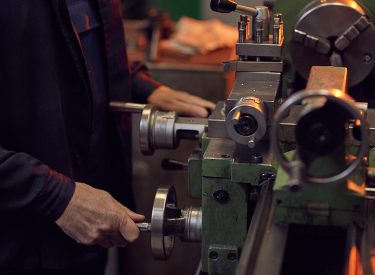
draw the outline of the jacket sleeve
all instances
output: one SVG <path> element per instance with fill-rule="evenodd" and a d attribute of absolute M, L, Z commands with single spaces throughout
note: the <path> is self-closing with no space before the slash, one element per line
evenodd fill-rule
<path fill-rule="evenodd" d="M 74 192 L 75 184 L 72 180 L 53 170 L 39 161 L 24 153 L 17 153 L 5 150 L 0 145 L 0 213 L 10 214 L 15 213 L 29 214 L 39 216 L 53 222 L 59 218 L 67 206 Z"/>
<path fill-rule="evenodd" d="M 131 64 L 132 96 L 132 100 L 135 102 L 146 103 L 148 98 L 154 90 L 161 86 L 160 83 L 152 79 L 147 68 L 143 63 L 139 62 L 134 62 Z"/>

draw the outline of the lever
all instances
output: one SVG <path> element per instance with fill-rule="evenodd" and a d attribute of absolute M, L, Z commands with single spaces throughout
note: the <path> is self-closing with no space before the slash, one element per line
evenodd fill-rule
<path fill-rule="evenodd" d="M 151 223 L 136 223 L 137 226 L 141 233 L 142 232 L 150 232 L 151 230 Z"/>
<path fill-rule="evenodd" d="M 162 162 L 162 167 L 164 170 L 175 171 L 182 170 L 186 170 L 188 169 L 188 165 L 187 163 L 176 160 L 170 159 L 164 159 Z"/>
<path fill-rule="evenodd" d="M 241 5 L 236 2 L 232 0 L 211 0 L 210 5 L 211 9 L 214 11 L 222 13 L 226 13 L 235 12 L 240 13 L 245 15 L 249 15 L 255 17 L 259 14 L 256 8 Z"/>
<path fill-rule="evenodd" d="M 143 109 L 147 106 L 145 104 L 141 104 L 126 102 L 117 101 L 113 101 L 109 103 L 109 107 L 111 111 L 118 112 L 137 113 L 142 113 Z"/>

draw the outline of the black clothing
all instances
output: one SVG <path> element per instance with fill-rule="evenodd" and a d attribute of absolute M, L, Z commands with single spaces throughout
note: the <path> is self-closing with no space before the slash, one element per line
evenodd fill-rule
<path fill-rule="evenodd" d="M 66 0 L 70 18 L 73 27 L 78 36 L 87 69 L 89 73 L 89 81 L 93 103 L 92 116 L 92 136 L 86 159 L 81 166 L 78 172 L 80 177 L 83 178 L 93 186 L 97 188 L 105 189 L 110 179 L 111 170 L 110 165 L 108 126 L 109 115 L 108 110 L 108 89 L 107 85 L 105 56 L 103 27 L 101 22 L 97 2 L 90 0 Z"/>
<path fill-rule="evenodd" d="M 41 269 L 31 270 L 14 273 L 4 273 L 7 275 L 102 275 L 105 273 L 106 261 L 106 257 L 101 258 L 90 261 L 85 261 L 71 267 L 58 270 L 48 269 Z"/>
<path fill-rule="evenodd" d="M 137 63 L 132 73 L 127 62 L 119 3 L 115 0 L 97 0 L 101 35 L 105 42 L 101 44 L 106 56 L 98 63 L 105 66 L 105 75 L 102 82 L 94 77 L 102 70 L 93 63 L 83 39 L 86 34 L 74 29 L 65 0 L 0 0 L 0 200 L 0 273 L 40 269 L 65 269 L 86 261 L 93 261 L 104 258 L 105 252 L 96 246 L 90 247 L 79 245 L 67 236 L 53 223 L 64 211 L 74 191 L 74 180 L 96 185 L 95 180 L 110 176 L 110 180 L 102 183 L 106 189 L 113 192 L 114 196 L 122 202 L 131 205 L 130 182 L 131 178 L 130 139 L 130 120 L 128 116 L 106 113 L 106 100 L 143 101 L 159 84 L 150 81 L 146 72 Z M 101 118 L 108 118 L 101 124 Z M 110 159 L 98 159 L 104 156 Z M 108 94 L 101 94 L 104 89 Z"/>

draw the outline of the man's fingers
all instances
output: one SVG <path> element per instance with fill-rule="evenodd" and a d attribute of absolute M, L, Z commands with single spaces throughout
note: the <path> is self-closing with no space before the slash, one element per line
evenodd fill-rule
<path fill-rule="evenodd" d="M 178 96 L 178 99 L 186 103 L 197 105 L 202 107 L 207 108 L 211 110 L 214 110 L 216 106 L 213 102 L 209 101 L 197 96 L 182 92 L 177 92 Z"/>
<path fill-rule="evenodd" d="M 215 104 L 198 96 L 194 96 L 188 93 L 181 91 L 176 91 L 164 86 L 161 86 L 150 95 L 148 99 L 149 102 L 161 110 L 170 111 L 175 111 L 180 114 L 196 117 L 208 117 L 208 110 L 214 110 Z"/>
<path fill-rule="evenodd" d="M 131 210 L 126 207 L 125 208 L 124 206 L 125 210 L 129 216 L 133 221 L 140 222 L 144 220 L 145 218 L 145 216 L 137 213 Z"/>
<path fill-rule="evenodd" d="M 120 247 L 125 247 L 128 243 L 124 237 L 123 237 L 119 231 L 118 231 L 110 237 L 110 239 L 114 244 L 115 246 Z"/>
<path fill-rule="evenodd" d="M 139 236 L 140 232 L 133 220 L 128 217 L 124 215 L 124 216 L 120 222 L 119 226 L 119 230 L 121 234 L 128 242 L 132 242 L 136 240 Z"/>
<path fill-rule="evenodd" d="M 62 215 L 55 223 L 67 234 L 79 243 L 83 245 L 93 245 L 98 244 L 107 248 L 115 246 L 125 246 L 128 242 L 132 242 L 136 240 L 140 233 L 138 228 L 135 224 L 133 220 L 140 221 L 144 221 L 144 216 L 138 214 L 128 209 L 115 200 L 109 193 L 94 188 L 82 183 L 77 183 L 73 197 Z"/>
<path fill-rule="evenodd" d="M 208 112 L 206 108 L 199 106 L 194 105 L 182 102 L 183 101 L 176 101 L 174 104 L 176 110 L 178 114 L 186 115 L 194 117 L 206 117 L 208 116 Z"/>

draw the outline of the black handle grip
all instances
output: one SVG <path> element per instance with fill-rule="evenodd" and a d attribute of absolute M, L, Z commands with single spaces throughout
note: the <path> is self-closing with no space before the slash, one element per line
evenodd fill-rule
<path fill-rule="evenodd" d="M 235 1 L 229 0 L 211 0 L 210 5 L 211 9 L 216 12 L 225 13 L 229 13 L 235 11 L 237 7 L 237 3 Z"/>

